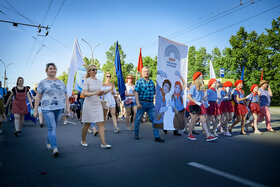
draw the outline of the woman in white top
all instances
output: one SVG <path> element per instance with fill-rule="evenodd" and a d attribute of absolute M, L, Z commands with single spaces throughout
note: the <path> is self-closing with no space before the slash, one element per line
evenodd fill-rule
<path fill-rule="evenodd" d="M 116 103 L 115 98 L 114 96 L 117 92 L 115 88 L 113 83 L 111 83 L 111 75 L 108 71 L 106 74 L 106 80 L 102 85 L 102 90 L 104 90 L 104 100 L 107 100 L 106 105 L 108 108 L 108 109 L 104 109 L 104 119 L 105 121 L 106 117 L 109 108 L 110 112 L 112 119 L 114 126 L 114 132 L 116 133 L 120 132 L 120 130 L 117 125 L 116 108 Z"/>
<path fill-rule="evenodd" d="M 124 102 L 124 106 L 126 111 L 126 118 L 127 126 L 127 130 L 132 130 L 134 129 L 133 125 L 135 120 L 137 109 L 135 97 L 135 91 L 134 93 L 135 85 L 133 83 L 133 77 L 132 75 L 128 75 L 126 78 L 126 85 L 125 83 L 126 89 L 125 93 L 126 99 Z M 130 126 L 131 112 L 133 110 L 132 126 Z"/>
<path fill-rule="evenodd" d="M 82 123 L 84 123 L 85 124 L 82 130 L 82 138 L 81 145 L 85 147 L 89 146 L 88 145 L 86 141 L 86 136 L 91 123 L 97 123 L 99 131 L 100 138 L 101 144 L 101 148 L 109 149 L 112 146 L 105 142 L 105 131 L 104 122 L 103 111 L 100 98 L 104 93 L 103 89 L 102 91 L 101 81 L 96 78 L 97 71 L 97 67 L 95 65 L 91 64 L 87 67 L 86 66 L 87 71 L 86 78 L 84 82 L 83 87 L 82 93 L 85 97 L 85 102 L 84 100 L 83 108 Z"/>

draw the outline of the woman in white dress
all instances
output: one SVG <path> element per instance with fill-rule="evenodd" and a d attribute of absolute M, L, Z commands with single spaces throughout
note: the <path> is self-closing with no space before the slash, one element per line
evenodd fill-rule
<path fill-rule="evenodd" d="M 100 98 L 104 93 L 101 86 L 102 82 L 96 78 L 97 71 L 97 67 L 95 65 L 91 64 L 90 65 L 86 67 L 87 71 L 86 78 L 84 82 L 82 93 L 85 97 L 83 108 L 82 123 L 84 123 L 85 124 L 82 130 L 82 138 L 81 145 L 85 147 L 88 146 L 86 139 L 87 132 L 91 124 L 92 123 L 96 123 L 98 126 L 101 144 L 101 148 L 109 149 L 112 146 L 105 142 L 105 135 L 104 120 L 103 111 Z"/>
<path fill-rule="evenodd" d="M 117 123 L 116 108 L 116 103 L 115 98 L 114 96 L 117 92 L 115 88 L 113 83 L 111 83 L 111 75 L 108 71 L 106 74 L 106 80 L 102 85 L 102 90 L 104 90 L 104 100 L 106 100 L 107 101 L 106 106 L 109 108 L 108 109 L 106 109 L 104 109 L 104 121 L 106 118 L 106 116 L 108 112 L 108 110 L 109 109 L 110 113 L 112 117 L 112 119 L 114 126 L 114 132 L 116 133 L 120 132 L 120 128 L 119 130 Z"/>

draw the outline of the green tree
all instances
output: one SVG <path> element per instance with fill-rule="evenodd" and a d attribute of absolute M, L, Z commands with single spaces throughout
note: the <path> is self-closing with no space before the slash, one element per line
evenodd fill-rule
<path fill-rule="evenodd" d="M 115 86 L 117 87 L 117 79 L 115 71 L 115 67 L 114 62 L 115 64 L 115 59 L 116 43 L 114 43 L 109 49 L 106 53 L 106 57 L 107 57 L 106 63 L 102 66 L 102 71 L 106 72 L 104 73 L 108 72 L 112 75 Z M 121 63 L 122 69 L 123 74 L 124 78 L 129 74 L 135 75 L 134 65 L 131 63 L 125 63 L 125 61 L 126 55 L 122 49 L 121 45 L 119 43 L 118 45 L 119 51 Z"/>
<path fill-rule="evenodd" d="M 149 68 L 149 72 L 150 80 L 151 78 L 154 82 L 155 84 L 157 73 L 157 56 L 153 58 L 149 57 L 151 56 L 145 56 L 147 57 L 143 57 L 143 67 L 145 67 L 145 66 Z M 137 70 L 137 67 L 136 68 Z"/>
<path fill-rule="evenodd" d="M 264 53 L 266 54 L 267 58 L 265 61 L 264 59 L 262 63 L 263 75 L 264 79 L 270 81 L 270 85 L 273 93 L 272 102 L 272 103 L 276 105 L 280 105 L 280 98 L 279 100 L 280 94 L 280 43 L 280 17 L 276 18 L 278 19 L 273 19 L 272 24 L 270 29 L 266 29 L 267 33 L 267 35 L 263 35 L 262 37 L 265 48 L 266 49 Z M 260 61 L 262 60 L 261 58 Z"/>
<path fill-rule="evenodd" d="M 95 64 L 96 65 L 99 70 L 100 68 L 100 63 L 98 59 L 93 59 L 93 64 Z M 86 57 L 83 58 L 83 59 L 86 65 L 87 65 L 91 64 L 91 60 Z"/>
<path fill-rule="evenodd" d="M 61 80 L 66 84 L 64 85 L 67 85 L 68 77 L 68 71 L 66 74 L 65 70 L 62 74 L 63 75 L 58 76 L 57 78 Z"/>
<path fill-rule="evenodd" d="M 208 59 L 209 61 L 210 56 L 207 52 L 205 47 L 202 47 L 198 50 L 196 50 L 194 46 L 192 46 L 189 48 L 188 57 L 188 82 L 192 81 L 193 74 L 196 72 L 200 71 L 203 75 L 206 80 L 208 74 L 206 74 L 206 68 L 208 64 Z"/>

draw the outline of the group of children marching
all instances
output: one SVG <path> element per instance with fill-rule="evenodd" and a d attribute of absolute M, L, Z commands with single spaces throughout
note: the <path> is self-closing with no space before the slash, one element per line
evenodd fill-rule
<path fill-rule="evenodd" d="M 243 80 L 237 80 L 234 84 L 234 88 L 232 82 L 228 81 L 222 84 L 215 79 L 210 79 L 208 83 L 208 90 L 204 92 L 203 76 L 201 72 L 196 72 L 193 76 L 193 82 L 188 88 L 187 97 L 186 116 L 190 115 L 190 119 L 188 126 L 189 133 L 187 137 L 190 140 L 196 140 L 195 136 L 193 135 L 195 124 L 199 122 L 201 123 L 206 136 L 206 141 L 213 141 L 218 138 L 217 129 L 221 131 L 224 136 L 232 136 L 231 133 L 234 126 L 241 122 L 241 130 L 240 134 L 245 135 L 245 124 L 246 114 L 250 111 L 253 116 L 253 120 L 249 122 L 254 131 L 255 134 L 263 134 L 258 129 L 257 125 L 258 123 L 258 115 L 260 112 L 259 98 L 260 92 L 257 84 L 253 84 L 250 89 L 251 93 L 246 98 L 243 89 Z M 235 119 L 231 126 L 227 126 L 232 119 L 234 113 Z M 212 129 L 210 126 L 212 123 Z"/>

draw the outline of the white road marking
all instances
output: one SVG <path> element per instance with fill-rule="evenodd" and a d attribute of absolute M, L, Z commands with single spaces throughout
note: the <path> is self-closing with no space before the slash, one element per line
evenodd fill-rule
<path fill-rule="evenodd" d="M 194 162 L 189 162 L 188 165 L 204 170 L 209 172 L 223 177 L 240 183 L 246 185 L 256 187 L 263 187 L 266 185 L 259 184 L 255 182 L 236 176 L 233 175 L 216 169 Z"/>

